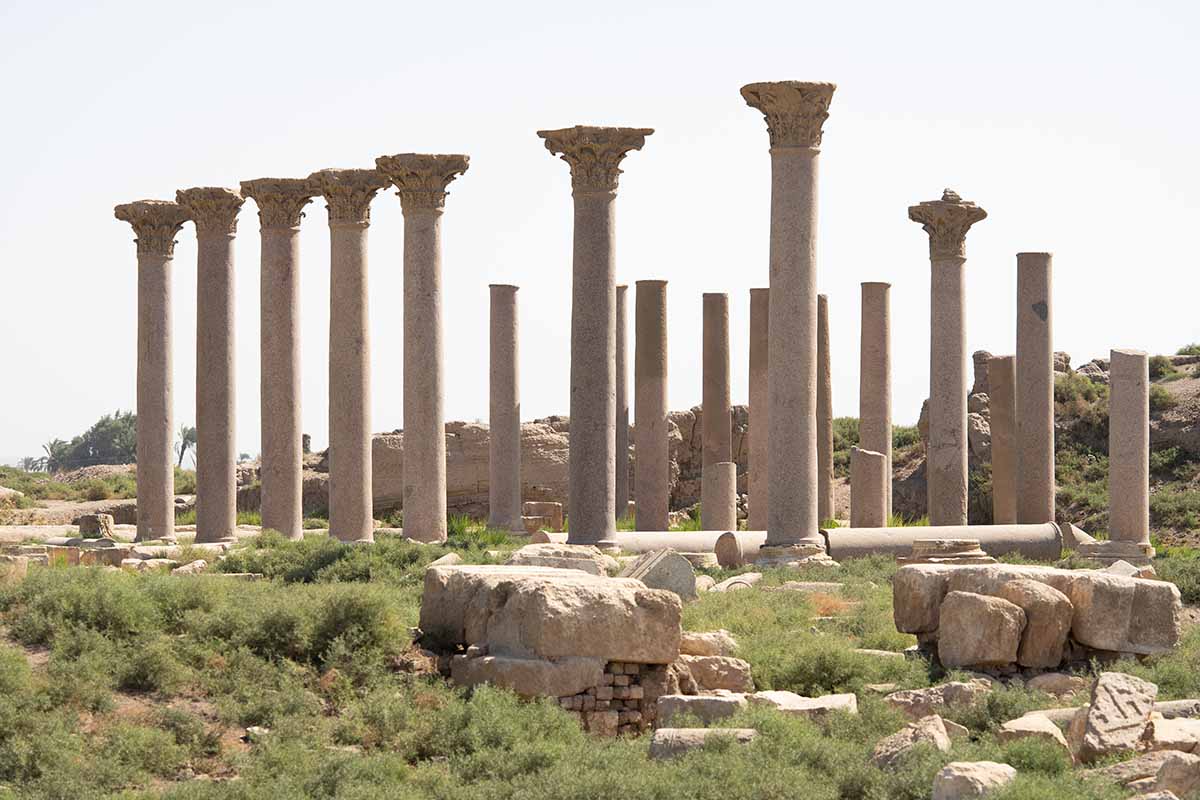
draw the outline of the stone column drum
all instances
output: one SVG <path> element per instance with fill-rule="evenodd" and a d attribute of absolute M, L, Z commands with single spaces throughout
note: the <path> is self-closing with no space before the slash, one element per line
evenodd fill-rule
<path fill-rule="evenodd" d="M 966 361 L 964 311 L 964 291 L 965 237 L 970 227 L 987 216 L 984 210 L 947 188 L 940 200 L 924 202 L 908 208 L 909 219 L 921 223 L 929 238 L 931 269 L 931 329 L 929 427 L 929 445 L 927 457 L 928 508 L 931 525 L 965 525 L 967 521 L 968 466 Z"/>
<path fill-rule="evenodd" d="M 729 498 L 710 493 L 728 488 L 725 481 L 707 479 L 704 475 L 715 465 L 731 462 L 731 430 L 729 328 L 728 294 L 706 292 L 702 297 L 702 437 L 701 528 L 707 530 L 725 527 L 726 516 L 723 510 L 729 503 Z M 711 506 L 712 512 L 705 511 L 706 505 Z M 736 505 L 736 484 L 733 489 Z"/>
<path fill-rule="evenodd" d="M 1017 310 L 1015 403 L 1016 438 L 1017 522 L 1024 525 L 1055 521 L 1054 385 L 1052 290 L 1052 256 L 1048 253 L 1018 253 L 1017 258 Z"/>
<path fill-rule="evenodd" d="M 769 504 L 768 489 L 769 396 L 768 392 L 769 288 L 751 288 L 750 293 L 749 397 L 749 419 L 748 442 L 749 451 L 748 478 L 749 504 L 747 526 L 749 530 L 766 530 Z"/>
<path fill-rule="evenodd" d="M 652 129 L 577 126 L 564 129 L 538 131 L 550 152 L 561 156 L 570 166 L 574 204 L 572 288 L 569 490 L 569 542 L 615 549 L 615 298 L 614 204 L 618 185 L 619 165 L 629 151 L 641 149 Z"/>
<path fill-rule="evenodd" d="M 398 189 L 404 220 L 404 304 L 403 387 L 404 433 L 403 501 L 405 538 L 423 542 L 441 542 L 447 539 L 446 458 L 444 419 L 441 264 L 441 220 L 449 183 L 468 169 L 469 159 L 464 155 L 402 154 L 377 158 L 377 167 Z"/>
<path fill-rule="evenodd" d="M 768 378 L 770 436 L 768 446 L 769 514 L 766 540 L 759 557 L 766 562 L 793 563 L 824 552 L 823 540 L 818 529 L 816 402 L 817 323 L 816 296 L 817 168 L 822 129 L 836 85 L 790 81 L 748 84 L 740 92 L 748 104 L 765 114 L 771 146 L 770 304 Z"/>
<path fill-rule="evenodd" d="M 1016 383 L 1015 360 L 1014 356 L 995 356 L 989 359 L 987 371 L 989 391 L 993 509 L 993 524 L 1015 524 L 1017 520 L 1017 463 L 1015 411 Z"/>
<path fill-rule="evenodd" d="M 818 519 L 823 523 L 834 518 L 833 459 L 832 391 L 828 311 L 828 299 L 826 295 L 818 295 L 817 374 L 817 448 L 818 470 Z"/>
<path fill-rule="evenodd" d="M 326 199 L 329 218 L 331 251 L 329 347 L 329 491 L 330 534 L 345 542 L 371 542 L 374 538 L 372 494 L 372 443 L 370 421 L 370 364 L 367 284 L 367 233 L 370 222 L 370 202 L 388 182 L 378 171 L 367 169 L 327 169 L 309 176 L 316 190 Z"/>
<path fill-rule="evenodd" d="M 234 252 L 233 248 L 238 213 L 244 201 L 239 191 L 220 187 L 199 187 L 177 191 L 177 202 L 187 209 L 196 227 L 198 256 L 197 281 L 197 345 L 196 418 L 197 439 L 196 542 L 213 542 L 233 539 L 236 528 L 236 466 L 238 454 L 235 437 L 235 360 Z"/>
<path fill-rule="evenodd" d="M 890 519 L 892 490 L 892 408 L 890 318 L 890 283 L 864 282 L 861 286 L 859 441 L 863 449 L 881 453 L 887 458 L 886 513 Z"/>
<path fill-rule="evenodd" d="M 1115 349 L 1110 352 L 1109 487 L 1110 495 L 1109 536 L 1114 556 L 1120 550 L 1151 558 L 1154 554 L 1149 535 L 1149 386 L 1147 354 L 1139 351 Z"/>
<path fill-rule="evenodd" d="M 636 528 L 640 531 L 668 530 L 670 476 L 668 429 L 667 379 L 668 375 L 666 281 L 658 280 L 636 281 L 635 314 L 635 384 L 634 429 Z"/>
<path fill-rule="evenodd" d="M 136 444 L 138 497 L 137 502 L 137 541 L 174 538 L 174 500 L 173 415 L 171 274 L 175 237 L 189 217 L 187 210 L 173 201 L 143 200 L 116 206 L 113 213 L 117 219 L 131 224 L 135 232 L 138 264 L 137 291 L 137 357 Z"/>
<path fill-rule="evenodd" d="M 629 451 L 629 408 L 627 382 L 628 376 L 627 353 L 627 311 L 626 298 L 628 286 L 619 284 L 616 288 L 615 335 L 615 404 L 616 408 L 615 427 L 615 514 L 618 519 L 627 516 L 630 497 L 629 476 L 630 472 Z"/>
<path fill-rule="evenodd" d="M 521 482 L 521 434 L 519 384 L 517 286 L 490 284 L 490 345 L 489 360 L 490 382 L 489 447 L 489 528 L 523 532 Z"/>
<path fill-rule="evenodd" d="M 702 526 L 703 530 L 726 531 L 737 531 L 736 499 L 737 465 L 733 462 L 718 462 L 705 466 L 702 475 L 702 498 L 707 498 L 709 503 L 707 512 L 702 502 Z"/>
<path fill-rule="evenodd" d="M 888 476 L 888 463 L 886 454 L 854 447 L 851 450 L 851 528 L 874 528 L 885 527 L 888 521 L 886 508 Z"/>
<path fill-rule="evenodd" d="M 303 465 L 300 374 L 299 319 L 299 233 L 303 210 L 316 192 L 307 179 L 278 179 L 264 178 L 241 182 L 242 195 L 254 199 L 259 209 L 261 245 L 260 296 L 261 517 L 263 529 L 276 530 L 292 540 L 303 539 L 302 483 Z"/>

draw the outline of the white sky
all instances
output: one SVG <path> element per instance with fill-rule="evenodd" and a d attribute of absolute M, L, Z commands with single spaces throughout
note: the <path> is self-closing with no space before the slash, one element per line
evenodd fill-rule
<path fill-rule="evenodd" d="M 730 292 L 735 402 L 746 402 L 749 288 L 767 282 L 769 158 L 765 122 L 738 95 L 744 82 L 787 79 L 838 82 L 825 132 L 820 179 L 819 288 L 831 298 L 835 414 L 856 416 L 860 281 L 892 282 L 896 422 L 914 423 L 928 386 L 929 273 L 926 235 L 905 216 L 907 206 L 954 188 L 990 213 L 968 236 L 968 350 L 1013 351 L 1017 251 L 1055 252 L 1055 344 L 1078 364 L 1120 345 L 1167 353 L 1200 337 L 1196 288 L 1200 218 L 1200 4 L 1185 2 L 838 3 L 468 2 L 138 2 L 54 4 L 0 0 L 0 150 L 6 186 L 0 197 L 0 334 L 6 361 L 0 392 L 0 461 L 37 453 L 48 439 L 76 435 L 106 411 L 134 407 L 136 257 L 130 228 L 112 217 L 117 203 L 258 177 L 302 177 L 321 167 L 371 167 L 377 155 L 414 151 L 470 154 L 471 169 L 453 184 L 444 219 L 446 419 L 486 419 L 488 282 L 520 284 L 522 417 L 567 413 L 571 211 L 568 168 L 545 150 L 534 130 L 582 123 L 654 127 L 645 149 L 626 158 L 618 200 L 618 280 L 669 280 L 671 408 L 700 403 L 700 303 L 704 291 Z M 374 201 L 370 245 L 374 431 L 401 428 L 401 219 L 399 201 L 389 192 Z M 328 227 L 319 199 L 302 227 L 303 418 L 318 447 L 327 439 Z M 248 200 L 237 237 L 237 440 L 242 451 L 259 452 L 258 219 Z M 195 421 L 195 238 L 190 224 L 179 236 L 174 275 L 176 422 Z"/>

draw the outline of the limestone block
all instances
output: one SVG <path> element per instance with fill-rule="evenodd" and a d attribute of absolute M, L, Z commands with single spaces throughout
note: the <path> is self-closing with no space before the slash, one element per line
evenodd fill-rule
<path fill-rule="evenodd" d="M 533 566 L 580 570 L 594 575 L 605 576 L 609 569 L 616 569 L 619 565 L 615 560 L 601 552 L 598 548 L 586 545 L 574 545 L 551 543 L 528 544 L 513 552 L 506 563 L 513 566 Z"/>
<path fill-rule="evenodd" d="M 857 698 L 853 693 L 829 695 L 816 698 L 805 697 L 789 691 L 777 690 L 768 690 L 754 693 L 747 698 L 751 704 L 771 706 L 784 713 L 811 718 L 821 717 L 832 711 L 841 711 L 852 714 L 857 714 Z"/>
<path fill-rule="evenodd" d="M 940 716 L 930 715 L 907 725 L 899 731 L 881 740 L 875 747 L 872 754 L 872 763 L 882 769 L 890 769 L 898 764 L 905 754 L 920 744 L 927 744 L 942 752 L 948 752 L 951 747 L 951 741 Z"/>
<path fill-rule="evenodd" d="M 938 638 L 938 654 L 942 664 L 948 668 L 971 666 L 1003 666 L 1016 661 L 1022 633 L 1025 626 L 1025 613 L 1016 605 L 1001 598 L 965 592 L 949 592 L 941 605 Z"/>
<path fill-rule="evenodd" d="M 679 655 L 679 661 L 686 666 L 701 690 L 723 690 L 742 693 L 753 692 L 754 688 L 749 665 L 746 661 L 728 656 L 705 656 Z"/>
<path fill-rule="evenodd" d="M 618 712 L 611 709 L 583 712 L 583 722 L 586 729 L 589 733 L 600 736 L 613 737 L 618 736 L 620 720 Z"/>
<path fill-rule="evenodd" d="M 731 656 L 737 647 L 737 643 L 732 634 L 724 629 L 708 632 L 683 632 L 680 645 L 680 651 L 682 655 L 706 656 Z"/>
<path fill-rule="evenodd" d="M 943 724 L 952 741 L 959 739 L 968 739 L 970 736 L 970 730 L 966 727 L 957 723 L 947 719 L 943 719 Z"/>
<path fill-rule="evenodd" d="M 695 578 L 697 593 L 711 591 L 717 582 L 711 576 L 705 575 L 700 575 Z"/>
<path fill-rule="evenodd" d="M 433 561 L 428 565 L 429 567 L 452 566 L 462 563 L 462 557 L 457 553 L 451 552 Z"/>
<path fill-rule="evenodd" d="M 96 514 L 85 514 L 77 518 L 76 523 L 79 527 L 80 535 L 85 538 L 112 538 L 114 530 L 114 517 L 109 514 L 98 513 Z"/>
<path fill-rule="evenodd" d="M 750 572 L 737 575 L 715 584 L 709 591 L 722 592 L 740 590 L 750 588 L 760 581 L 762 577 L 761 573 L 754 572 Z"/>
<path fill-rule="evenodd" d="M 1026 687 L 1032 690 L 1040 691 L 1060 697 L 1068 696 L 1080 692 L 1089 691 L 1091 683 L 1089 679 L 1079 676 L 1058 672 L 1050 672 L 1035 676 L 1026 682 Z"/>
<path fill-rule="evenodd" d="M 1090 706 L 1086 716 L 1078 755 L 1082 762 L 1089 763 L 1106 756 L 1124 751 L 1136 750 L 1150 719 L 1157 690 L 1155 685 L 1135 677 L 1116 672 L 1105 672 L 1100 675 L 1092 692 Z"/>
<path fill-rule="evenodd" d="M 741 694 L 727 694 L 723 695 L 665 695 L 658 698 L 656 704 L 657 719 L 660 726 L 668 725 L 673 716 L 680 714 L 689 714 L 694 716 L 706 725 L 732 716 L 747 706 L 747 698 Z"/>
<path fill-rule="evenodd" d="M 1156 776 L 1155 791 L 1171 791 L 1181 798 L 1188 795 L 1200 788 L 1200 755 L 1185 753 L 1173 753 L 1165 759 Z"/>
<path fill-rule="evenodd" d="M 563 697 L 581 693 L 600 684 L 604 671 L 604 659 L 569 657 L 551 660 L 530 658 L 517 658 L 489 655 L 473 658 L 463 655 L 455 655 L 451 662 L 451 679 L 458 686 L 474 686 L 486 683 L 511 690 L 524 697 Z"/>
<path fill-rule="evenodd" d="M 1003 723 L 997 733 L 997 738 L 1002 742 L 1014 741 L 1027 738 L 1034 738 L 1048 741 L 1061 747 L 1064 752 L 1070 755 L 1070 748 L 1064 735 L 1057 725 L 1044 716 L 1035 714 L 1030 714 L 1025 716 Z"/>
<path fill-rule="evenodd" d="M 1063 661 L 1063 650 L 1072 622 L 1074 609 L 1067 596 L 1050 586 L 1033 580 L 1023 579 L 1002 584 L 998 593 L 999 597 L 1019 607 L 1025 612 L 1026 624 L 1021 636 L 1017 662 L 1024 667 L 1046 668 L 1058 666 Z"/>
<path fill-rule="evenodd" d="M 649 749 L 649 757 L 656 760 L 673 758 L 694 749 L 702 748 L 707 742 L 722 739 L 730 739 L 739 744 L 748 744 L 758 735 L 756 730 L 744 728 L 659 728 L 652 736 Z"/>
<path fill-rule="evenodd" d="M 1143 748 L 1152 751 L 1172 750 L 1191 753 L 1200 748 L 1200 719 L 1180 718 L 1169 719 L 1154 711 L 1143 735 Z"/>
<path fill-rule="evenodd" d="M 1016 777 L 1017 771 L 1011 765 L 987 761 L 979 762 L 952 762 L 941 769 L 934 778 L 932 796 L 933 800 L 964 800 L 981 797 L 1008 784 Z"/>
<path fill-rule="evenodd" d="M 900 632 L 916 634 L 932 632 L 938 629 L 940 608 L 948 588 L 949 568 L 938 565 L 919 564 L 901 567 L 895 574 L 893 580 L 894 622 Z"/>
<path fill-rule="evenodd" d="M 691 600 L 697 597 L 695 572 L 690 560 L 671 549 L 665 548 L 643 554 L 627 566 L 619 573 L 620 577 L 641 580 L 648 588 L 672 591 L 684 600 Z"/>
<path fill-rule="evenodd" d="M 982 700 L 992 689 L 990 681 L 975 679 L 968 682 L 956 681 L 922 689 L 902 690 L 888 694 L 884 701 L 914 720 L 937 714 L 948 708 L 961 707 L 969 707 Z"/>
<path fill-rule="evenodd" d="M 203 559 L 197 559 L 171 570 L 171 575 L 194 575 L 202 573 L 208 567 L 208 562 Z"/>
<path fill-rule="evenodd" d="M 1121 785 L 1126 785 L 1133 781 L 1148 778 L 1154 779 L 1162 765 L 1172 755 L 1171 751 L 1148 752 L 1131 759 L 1123 761 L 1105 767 L 1084 771 L 1084 775 L 1104 778 Z"/>
<path fill-rule="evenodd" d="M 563 503 L 548 501 L 526 501 L 523 505 L 523 514 L 532 517 L 541 517 L 547 519 L 547 529 L 551 531 L 561 531 L 563 527 Z"/>

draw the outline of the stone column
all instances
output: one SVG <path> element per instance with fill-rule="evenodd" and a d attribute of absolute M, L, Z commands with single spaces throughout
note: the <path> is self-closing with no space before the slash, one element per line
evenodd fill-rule
<path fill-rule="evenodd" d="M 187 211 L 177 203 L 157 200 L 143 200 L 114 207 L 115 218 L 132 224 L 136 237 L 138 270 L 137 325 L 137 416 L 136 423 L 137 489 L 137 540 L 174 539 L 174 498 L 173 417 L 171 273 L 175 237 L 189 217 Z"/>
<path fill-rule="evenodd" d="M 749 399 L 749 422 L 748 439 L 749 455 L 748 484 L 749 504 L 747 530 L 766 531 L 769 505 L 768 488 L 769 397 L 768 392 L 769 288 L 751 288 L 750 293 Z"/>
<path fill-rule="evenodd" d="M 704 293 L 702 299 L 703 354 L 702 373 L 702 467 L 701 528 L 707 530 L 726 528 L 726 515 L 723 509 L 729 504 L 729 497 L 711 494 L 715 491 L 728 489 L 727 482 L 709 478 L 706 474 L 718 464 L 731 462 L 731 440 L 730 375 L 728 294 Z M 732 488 L 736 505 L 736 484 Z M 706 506 L 711 507 L 712 511 L 705 511 Z"/>
<path fill-rule="evenodd" d="M 705 466 L 702 475 L 702 498 L 707 498 L 708 504 L 706 511 L 702 501 L 702 526 L 703 530 L 726 531 L 737 531 L 736 501 L 737 465 L 733 462 L 718 462 Z"/>
<path fill-rule="evenodd" d="M 238 213 L 244 201 L 239 191 L 218 187 L 201 187 L 177 191 L 177 202 L 187 210 L 196 227 L 198 255 L 197 286 L 197 346 L 196 417 L 197 440 L 196 543 L 234 540 L 237 518 L 236 466 L 238 454 L 235 437 L 235 360 L 234 252 L 233 247 Z"/>
<path fill-rule="evenodd" d="M 331 251 L 329 349 L 329 498 L 330 534 L 346 542 L 373 542 L 372 469 L 372 437 L 370 423 L 370 367 L 367 280 L 367 233 L 370 222 L 369 206 L 378 191 L 387 185 L 387 181 L 378 171 L 365 169 L 329 169 L 312 174 L 314 188 L 326 199 L 329 218 Z"/>
<path fill-rule="evenodd" d="M 572 265 L 572 295 L 569 490 L 569 542 L 615 549 L 615 380 L 615 286 L 614 215 L 620 163 L 630 150 L 640 149 L 653 129 L 577 126 L 564 129 L 538 131 L 550 153 L 558 154 L 570 165 L 574 203 L 574 233 Z"/>
<path fill-rule="evenodd" d="M 931 525 L 967 525 L 967 461 L 968 455 L 964 291 L 965 237 L 970 227 L 987 216 L 983 210 L 947 188 L 940 200 L 924 202 L 909 208 L 909 219 L 922 224 L 929 237 L 931 268 L 931 342 L 930 363 L 929 442 L 927 457 L 928 507 Z"/>
<path fill-rule="evenodd" d="M 658 280 L 636 281 L 635 316 L 635 423 L 634 427 L 636 527 L 640 532 L 668 530 L 670 477 L 668 429 L 667 379 L 668 375 L 666 281 Z"/>
<path fill-rule="evenodd" d="M 851 451 L 851 520 L 850 524 L 852 528 L 877 528 L 886 527 L 888 520 L 886 506 L 887 501 L 888 467 L 887 455 L 879 452 L 853 447 Z"/>
<path fill-rule="evenodd" d="M 615 515 L 619 520 L 627 515 L 630 496 L 629 477 L 630 470 L 629 457 L 629 411 L 627 381 L 627 324 L 626 301 L 627 285 L 617 285 L 616 290 L 615 344 L 615 402 L 616 406 L 615 429 Z"/>
<path fill-rule="evenodd" d="M 833 432 L 832 395 L 828 310 L 828 300 L 826 295 L 818 295 L 817 370 L 817 448 L 818 470 L 818 519 L 822 522 L 834 518 L 833 463 Z"/>
<path fill-rule="evenodd" d="M 862 449 L 883 453 L 886 458 L 886 515 L 890 520 L 892 489 L 892 415 L 890 313 L 890 283 L 864 282 L 862 286 L 862 300 L 860 338 L 860 361 L 859 438 Z"/>
<path fill-rule="evenodd" d="M 1015 409 L 1016 381 L 1015 360 L 1014 356 L 996 356 L 989 359 L 987 371 L 989 391 L 993 509 L 993 524 L 1015 524 L 1017 520 L 1017 457 Z"/>
<path fill-rule="evenodd" d="M 449 183 L 468 169 L 469 159 L 464 155 L 403 154 L 377 158 L 377 168 L 397 187 L 404 219 L 404 329 L 403 355 L 404 463 L 403 473 L 404 537 L 423 542 L 445 542 L 447 535 L 446 494 L 446 459 L 443 399 L 441 253 L 441 220 Z"/>
<path fill-rule="evenodd" d="M 294 540 L 303 539 L 302 482 L 302 438 L 299 330 L 299 228 L 305 207 L 316 192 L 307 179 L 263 179 L 241 182 L 242 196 L 253 198 L 259 208 L 261 246 L 260 302 L 261 514 L 263 529 L 273 529 Z"/>
<path fill-rule="evenodd" d="M 748 84 L 740 90 L 747 103 L 765 114 L 771 146 L 771 216 L 769 354 L 768 365 L 769 418 L 768 471 L 769 488 L 768 535 L 759 557 L 764 561 L 790 563 L 825 552 L 818 528 L 816 402 L 817 327 L 816 296 L 817 167 L 823 125 L 836 85 L 790 81 Z"/>
<path fill-rule="evenodd" d="M 1016 431 L 1017 521 L 1023 525 L 1055 521 L 1054 385 L 1052 291 L 1052 256 L 1048 253 L 1018 253 L 1017 260 L 1016 404 L 1015 409 Z"/>
<path fill-rule="evenodd" d="M 1110 502 L 1109 543 L 1114 555 L 1123 550 L 1144 557 L 1151 557 L 1155 554 L 1149 538 L 1149 386 L 1147 354 L 1139 351 L 1113 349 L 1110 354 L 1109 483 Z"/>
<path fill-rule="evenodd" d="M 490 349 L 489 358 L 490 380 L 489 451 L 489 528 L 523 532 L 521 482 L 521 431 L 519 386 L 517 285 L 490 284 Z"/>

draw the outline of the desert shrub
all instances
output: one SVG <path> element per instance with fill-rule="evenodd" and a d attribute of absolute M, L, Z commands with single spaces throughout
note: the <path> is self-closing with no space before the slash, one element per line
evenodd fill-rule
<path fill-rule="evenodd" d="M 182 709 L 168 707 L 158 712 L 157 727 L 171 734 L 176 744 L 185 748 L 195 756 L 210 757 L 219 754 L 221 749 L 219 733 L 209 728 L 201 718 Z"/>
<path fill-rule="evenodd" d="M 1200 492 L 1177 486 L 1164 486 L 1150 496 L 1151 525 L 1156 528 L 1164 528 L 1176 530 L 1192 530 L 1200 527 Z"/>
<path fill-rule="evenodd" d="M 912 426 L 893 426 L 893 449 L 898 450 L 910 447 L 920 442 L 920 437 L 918 427 L 914 425 Z"/>
<path fill-rule="evenodd" d="M 978 732 L 990 732 L 996 730 L 1002 723 L 1019 717 L 1030 711 L 1042 708 L 1052 707 L 1058 704 L 1057 699 L 1044 693 L 1015 687 L 999 686 L 984 695 L 980 701 L 970 706 L 964 706 L 947 709 L 943 716 Z M 967 680 L 971 676 L 955 674 L 950 674 L 949 679 Z"/>
<path fill-rule="evenodd" d="M 186 671 L 175 655 L 169 641 L 163 637 L 154 637 L 145 641 L 135 642 L 126 651 L 122 660 L 116 665 L 117 685 L 121 690 L 129 692 L 150 692 L 167 694 L 176 690 L 186 679 Z"/>
<path fill-rule="evenodd" d="M 1161 557 L 1155 560 L 1155 568 L 1159 578 L 1174 583 L 1179 589 L 1184 603 L 1200 603 L 1200 552 L 1189 548 L 1187 549 L 1167 549 L 1167 557 Z"/>
<path fill-rule="evenodd" d="M 186 470 L 177 466 L 174 471 L 175 481 L 174 487 L 176 494 L 195 494 L 196 490 L 196 474 L 195 470 Z"/>
<path fill-rule="evenodd" d="M 1176 355 L 1200 355 L 1200 344 L 1196 343 L 1193 343 L 1180 348 L 1176 351 Z"/>
<path fill-rule="evenodd" d="M 1158 380 L 1163 378 L 1176 372 L 1176 369 L 1169 357 L 1162 355 L 1158 355 L 1149 357 L 1148 362 L 1149 379 L 1154 380 Z"/>
<path fill-rule="evenodd" d="M 1080 400 L 1086 403 L 1093 403 L 1107 398 L 1108 390 L 1106 385 L 1094 382 L 1089 378 L 1076 372 L 1055 374 L 1054 401 L 1058 403 L 1065 404 Z"/>
<path fill-rule="evenodd" d="M 1167 410 L 1177 405 L 1178 401 L 1165 387 L 1158 385 L 1151 385 L 1149 388 L 1149 406 L 1151 413 L 1159 412 Z"/>
<path fill-rule="evenodd" d="M 1071 771 L 1072 763 L 1070 755 L 1064 751 L 1060 745 L 1043 739 L 1030 737 L 1003 744 L 1003 762 L 1011 765 L 1022 773 L 1035 772 L 1050 775 L 1059 775 Z"/>

